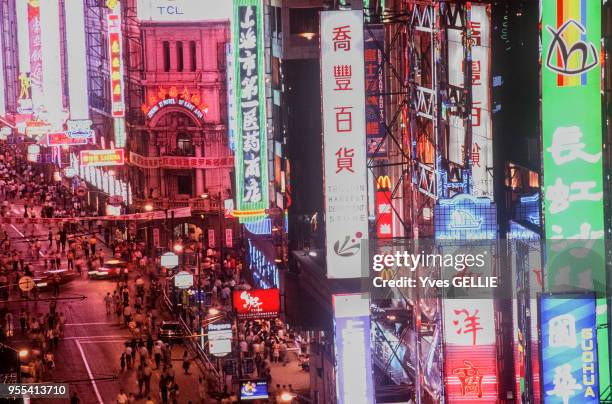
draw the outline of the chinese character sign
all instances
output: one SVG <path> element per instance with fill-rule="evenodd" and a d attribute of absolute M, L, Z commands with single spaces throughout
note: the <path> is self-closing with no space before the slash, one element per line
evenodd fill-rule
<path fill-rule="evenodd" d="M 40 7 L 38 2 L 32 1 L 28 1 L 27 9 L 28 17 L 28 30 L 29 38 L 30 60 L 30 70 L 28 78 L 28 87 L 31 88 L 32 94 L 32 98 L 37 100 L 42 103 L 43 66 L 41 26 Z"/>
<path fill-rule="evenodd" d="M 268 188 L 267 145 L 265 109 L 265 85 L 263 52 L 263 24 L 261 0 L 234 0 L 234 40 L 235 89 L 236 129 L 236 207 L 236 211 L 261 210 L 268 208 Z M 241 215 L 241 220 L 245 220 L 248 216 Z"/>
<path fill-rule="evenodd" d="M 361 240 L 367 238 L 368 227 L 367 218 L 365 91 L 363 17 L 363 11 L 330 11 L 321 13 L 321 78 L 323 121 L 324 169 L 324 185 L 327 245 L 327 269 L 329 278 L 349 278 L 361 276 Z"/>
<path fill-rule="evenodd" d="M 599 52 L 601 37 L 601 5 L 587 0 L 561 0 L 553 2 L 542 2 L 542 129 L 544 219 L 547 244 L 545 286 L 549 291 L 564 291 L 571 287 L 577 287 L 588 290 L 596 289 L 598 309 L 605 305 L 606 275 L 605 268 L 603 184 L 602 129 Z M 597 317 L 598 328 L 597 337 L 601 364 L 608 360 L 609 354 L 607 318 L 605 310 L 596 310 L 600 313 Z M 563 248 L 567 239 L 580 239 L 592 244 L 582 262 L 569 265 L 566 257 L 572 254 L 571 248 Z M 606 365 L 599 372 L 602 390 L 610 384 L 610 376 Z"/>
<path fill-rule="evenodd" d="M 124 117 L 124 96 L 123 69 L 121 27 L 121 19 L 118 13 L 113 12 L 107 16 L 108 30 L 108 39 L 109 51 L 111 95 L 112 113 L 113 117 Z"/>
<path fill-rule="evenodd" d="M 387 145 L 384 139 L 385 133 L 385 110 L 383 92 L 384 94 L 384 69 L 380 66 L 383 62 L 384 38 L 384 27 L 381 25 L 370 25 L 365 30 L 364 53 L 366 94 L 366 123 L 367 153 L 368 157 L 387 157 Z"/>
<path fill-rule="evenodd" d="M 444 352 L 446 396 L 448 403 L 497 403 L 497 389 L 498 379 L 497 375 L 496 354 L 495 319 L 492 301 L 488 299 L 445 299 L 444 304 L 444 334 L 445 348 Z"/>
<path fill-rule="evenodd" d="M 593 294 L 587 295 L 563 295 L 544 295 L 540 298 L 542 374 L 543 380 L 543 395 L 545 404 L 564 404 L 577 403 L 586 404 L 599 402 L 599 397 L 597 333 L 595 299 Z"/>

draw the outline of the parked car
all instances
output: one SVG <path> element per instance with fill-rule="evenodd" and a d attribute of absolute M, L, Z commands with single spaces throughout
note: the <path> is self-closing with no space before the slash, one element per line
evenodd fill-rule
<path fill-rule="evenodd" d="M 117 278 L 127 267 L 127 263 L 124 261 L 116 259 L 111 259 L 103 264 L 100 268 L 88 272 L 90 279 L 108 279 Z"/>
<path fill-rule="evenodd" d="M 173 344 L 182 342 L 185 336 L 185 334 L 181 325 L 178 321 L 162 321 L 158 333 L 158 339 L 164 342 Z"/>
<path fill-rule="evenodd" d="M 36 273 L 33 278 L 36 286 L 40 290 L 49 290 L 57 283 L 61 284 L 59 285 L 65 284 L 79 277 L 78 273 L 74 271 L 70 271 L 66 269 L 59 269 L 55 270 L 49 270 Z"/>

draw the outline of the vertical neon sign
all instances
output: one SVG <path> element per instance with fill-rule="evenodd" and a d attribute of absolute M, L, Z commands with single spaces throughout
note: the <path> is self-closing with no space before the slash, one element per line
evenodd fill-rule
<path fill-rule="evenodd" d="M 601 3 L 587 0 L 542 1 L 542 105 L 545 225 L 547 241 L 546 289 L 555 292 L 570 291 L 578 287 L 584 290 L 596 290 L 598 312 L 597 321 L 598 325 L 597 336 L 599 359 L 599 383 L 603 392 L 610 384 L 608 334 L 606 302 L 606 274 L 605 267 L 602 146 L 599 46 L 601 39 Z M 588 255 L 578 262 L 571 257 L 571 251 L 557 240 L 583 240 L 582 247 L 588 242 Z"/>

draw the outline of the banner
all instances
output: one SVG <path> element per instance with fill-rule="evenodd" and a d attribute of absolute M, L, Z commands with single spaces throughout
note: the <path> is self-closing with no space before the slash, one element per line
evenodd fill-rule
<path fill-rule="evenodd" d="M 173 211 L 175 219 L 180 218 L 191 217 L 191 207 L 171 209 L 167 211 L 157 211 L 142 213 L 111 216 L 90 216 L 80 217 L 58 218 L 40 218 L 6 217 L 0 218 L 0 224 L 7 225 L 52 225 L 60 223 L 76 223 L 86 221 L 95 221 L 99 220 L 106 221 L 124 221 L 147 220 L 164 220 L 171 217 Z"/>
<path fill-rule="evenodd" d="M 106 149 L 102 150 L 80 150 L 80 166 L 112 166 L 123 165 L 125 162 L 124 149 Z"/>
<path fill-rule="evenodd" d="M 268 165 L 266 117 L 265 80 L 264 70 L 263 9 L 262 0 L 234 0 L 234 13 L 233 24 L 234 36 L 235 94 L 237 116 L 236 151 L 235 155 L 236 211 L 252 211 L 247 214 L 240 215 L 238 219 L 242 222 L 261 218 L 264 214 L 263 210 L 269 207 Z"/>
<path fill-rule="evenodd" d="M 112 12 L 107 16 L 108 32 L 108 40 L 110 59 L 109 57 L 110 64 L 109 68 L 111 75 L 111 90 L 112 112 L 112 116 L 116 118 L 125 116 L 124 107 L 124 93 L 123 70 L 122 50 L 121 17 L 117 8 L 117 12 Z"/>
<path fill-rule="evenodd" d="M 323 123 L 325 220 L 327 243 L 326 257 L 328 278 L 354 278 L 362 276 L 361 263 L 361 241 L 368 238 L 368 214 L 365 117 L 365 88 L 363 30 L 363 11 L 321 11 L 321 78 Z"/>
<path fill-rule="evenodd" d="M 387 157 L 387 145 L 386 140 L 383 140 L 385 136 L 385 126 L 384 83 L 384 69 L 380 66 L 383 64 L 384 34 L 385 34 L 383 25 L 368 25 L 364 33 L 364 47 L 366 91 L 366 121 L 367 157 Z"/>
<path fill-rule="evenodd" d="M 234 156 L 220 157 L 193 157 L 171 156 L 149 157 L 142 156 L 133 152 L 130 152 L 129 157 L 129 164 L 142 168 L 168 168 L 172 169 L 193 168 L 201 168 L 205 169 L 212 168 L 229 168 L 234 166 Z"/>

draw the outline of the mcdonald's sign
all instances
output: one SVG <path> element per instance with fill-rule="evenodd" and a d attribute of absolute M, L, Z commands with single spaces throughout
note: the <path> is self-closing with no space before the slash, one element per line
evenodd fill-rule
<path fill-rule="evenodd" d="M 384 176 L 380 176 L 377 178 L 376 185 L 377 190 L 390 190 L 391 188 L 391 181 L 389 176 L 385 175 Z"/>

